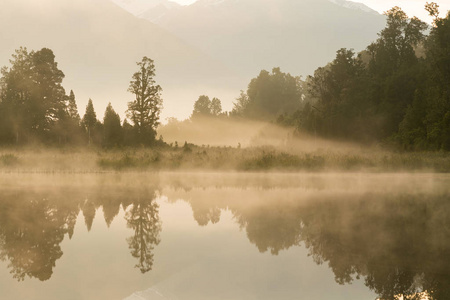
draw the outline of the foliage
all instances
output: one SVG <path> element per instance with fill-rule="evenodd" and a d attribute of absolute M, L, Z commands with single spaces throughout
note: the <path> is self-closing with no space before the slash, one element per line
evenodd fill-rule
<path fill-rule="evenodd" d="M 111 103 L 109 103 L 106 109 L 103 121 L 103 146 L 108 148 L 121 145 L 123 144 L 123 136 L 121 124 L 120 117 L 113 109 Z"/>
<path fill-rule="evenodd" d="M 417 18 L 409 18 L 399 7 L 395 7 L 385 13 L 387 17 L 386 27 L 379 34 L 379 38 L 367 47 L 365 51 L 357 56 L 352 50 L 342 49 L 338 50 L 335 59 L 325 67 L 318 68 L 306 81 L 306 97 L 303 105 L 297 112 L 278 118 L 280 124 L 296 126 L 299 131 L 305 130 L 321 136 L 366 142 L 378 142 L 395 144 L 406 150 L 450 150 L 450 89 L 448 83 L 450 79 L 450 16 L 439 18 L 438 4 L 428 3 L 425 7 L 434 18 L 433 26 L 428 37 L 424 33 L 428 26 Z"/>
<path fill-rule="evenodd" d="M 11 67 L 3 67 L 1 71 L 0 89 L 1 137 L 1 142 L 11 144 L 22 144 L 33 139 L 48 141 L 57 140 L 58 136 L 57 127 L 67 113 L 66 97 L 64 89 L 61 84 L 64 77 L 63 72 L 58 69 L 52 50 L 44 48 L 36 52 L 30 51 L 22 47 L 16 50 L 11 61 Z"/>
<path fill-rule="evenodd" d="M 88 134 L 88 143 L 91 144 L 92 140 L 93 133 L 95 129 L 95 127 L 98 121 L 97 118 L 96 113 L 94 109 L 92 100 L 90 98 L 87 105 L 85 113 L 82 120 L 82 124 L 86 130 Z"/>
<path fill-rule="evenodd" d="M 417 149 L 450 150 L 450 88 L 449 84 L 450 80 L 450 14 L 445 18 L 438 18 L 439 12 L 438 7 L 435 3 L 427 4 L 427 8 L 431 15 L 435 17 L 433 22 L 434 26 L 431 30 L 430 34 L 425 44 L 426 48 L 426 55 L 425 86 L 417 91 L 415 96 L 414 102 L 409 106 L 398 135 L 399 140 L 404 147 L 410 149 Z"/>
<path fill-rule="evenodd" d="M 267 120 L 272 120 L 281 114 L 291 112 L 296 110 L 300 107 L 302 95 L 302 85 L 299 77 L 295 77 L 287 73 L 281 72 L 280 68 L 273 68 L 272 73 L 262 69 L 259 75 L 250 81 L 246 95 L 242 90 L 240 97 L 236 99 L 232 114 L 239 115 L 251 118 Z"/>
<path fill-rule="evenodd" d="M 155 140 L 156 132 L 156 128 L 159 123 L 159 118 L 162 107 L 161 91 L 162 91 L 161 87 L 157 85 L 154 79 L 155 73 L 155 68 L 153 60 L 147 57 L 143 57 L 141 61 L 137 63 L 139 70 L 133 74 L 128 90 L 130 92 L 136 96 L 134 100 L 128 103 L 128 109 L 127 114 L 136 129 L 136 137 L 138 143 L 146 145 L 152 144 Z"/>
<path fill-rule="evenodd" d="M 203 95 L 199 96 L 199 97 L 194 104 L 194 108 L 191 117 L 193 120 L 200 117 L 215 117 L 219 116 L 222 112 L 222 107 L 220 99 L 216 98 L 215 97 L 211 101 L 209 97 L 205 95 Z"/>

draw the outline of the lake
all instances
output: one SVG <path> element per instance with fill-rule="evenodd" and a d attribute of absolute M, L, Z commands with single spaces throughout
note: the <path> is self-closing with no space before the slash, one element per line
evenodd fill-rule
<path fill-rule="evenodd" d="M 405 299 L 450 299 L 450 174 L 413 174 L 305 173 L 204 173 L 162 172 L 157 173 L 41 174 L 0 174 L 0 299 L 124 299 L 128 300 L 171 299 L 400 299 L 403 294 Z"/>

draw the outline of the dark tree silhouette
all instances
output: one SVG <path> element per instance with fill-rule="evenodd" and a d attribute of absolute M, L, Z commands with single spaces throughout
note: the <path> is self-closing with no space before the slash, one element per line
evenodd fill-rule
<path fill-rule="evenodd" d="M 108 147 L 120 146 L 123 142 L 123 135 L 120 117 L 113 109 L 111 103 L 109 103 L 106 109 L 103 121 L 103 146 Z"/>
<path fill-rule="evenodd" d="M 15 53 L 11 62 L 12 66 L 10 68 L 4 67 L 1 72 L 2 78 L 0 82 L 1 86 L 1 104 L 3 113 L 6 120 L 6 131 L 4 137 L 11 142 L 13 138 L 16 143 L 24 142 L 30 137 L 46 141 L 51 140 L 54 129 L 64 116 L 66 112 L 66 105 L 65 101 L 66 97 L 64 89 L 61 84 L 64 77 L 63 72 L 58 69 L 54 54 L 50 49 L 44 48 L 36 52 L 28 52 L 26 48 L 19 48 Z"/>
<path fill-rule="evenodd" d="M 89 99 L 84 116 L 83 115 L 82 123 L 88 135 L 88 144 L 90 145 L 92 142 L 92 137 L 94 134 L 95 127 L 97 123 L 97 118 L 96 113 L 94 109 L 92 100 L 90 99 Z"/>
<path fill-rule="evenodd" d="M 133 74 L 128 90 L 130 92 L 136 96 L 134 100 L 128 103 L 128 108 L 127 115 L 133 124 L 137 133 L 138 143 L 143 144 L 152 144 L 155 140 L 156 132 L 156 128 L 159 124 L 159 118 L 162 107 L 161 91 L 162 91 L 161 87 L 157 85 L 154 78 L 155 74 L 155 68 L 153 60 L 147 57 L 143 57 L 142 61 L 137 63 L 139 70 Z"/>

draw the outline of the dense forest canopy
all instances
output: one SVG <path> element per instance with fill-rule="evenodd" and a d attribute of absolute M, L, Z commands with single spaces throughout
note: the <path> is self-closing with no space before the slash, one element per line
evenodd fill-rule
<path fill-rule="evenodd" d="M 84 116 L 80 119 L 74 92 L 70 91 L 68 96 L 62 85 L 64 74 L 59 68 L 52 50 L 45 48 L 38 51 L 29 51 L 22 47 L 13 54 L 10 67 L 3 67 L 1 71 L 0 88 L 0 144 L 7 145 L 23 145 L 29 143 L 55 144 L 59 145 L 74 144 L 101 145 L 105 147 L 111 147 L 125 145 L 150 145 L 155 144 L 156 128 L 159 123 L 159 115 L 162 108 L 161 87 L 154 81 L 155 69 L 152 59 L 145 57 L 138 64 L 139 70 L 133 74 L 129 89 L 136 99 L 129 102 L 127 114 L 133 124 L 129 124 L 125 119 L 122 126 L 120 117 L 114 110 L 111 103 L 107 106 L 102 123 L 98 120 L 92 100 L 89 99 Z"/>
<path fill-rule="evenodd" d="M 438 5 L 430 2 L 425 8 L 434 19 L 432 27 L 416 18 L 409 18 L 399 7 L 395 7 L 385 13 L 387 17 L 386 27 L 379 33 L 379 38 L 358 54 L 351 49 L 338 49 L 334 60 L 325 66 L 319 68 L 304 80 L 274 67 L 271 73 L 263 69 L 258 76 L 251 80 L 246 91 L 241 91 L 231 112 L 223 112 L 220 99 L 202 95 L 195 103 L 190 122 L 195 122 L 198 117 L 260 120 L 295 127 L 298 132 L 307 132 L 329 138 L 365 142 L 389 143 L 408 150 L 450 150 L 450 15 L 440 19 Z M 160 113 L 162 109 L 161 88 L 154 80 L 155 70 L 153 59 L 145 57 L 138 64 L 138 71 L 133 74 L 128 91 L 135 96 L 128 104 L 127 118 L 122 122 L 112 106 L 108 105 L 102 123 L 98 119 L 91 99 L 88 104 L 84 116 L 80 118 L 73 90 L 67 95 L 62 85 L 64 74 L 59 68 L 52 50 L 46 48 L 30 52 L 25 48 L 20 48 L 13 54 L 10 67 L 3 67 L 1 71 L 0 88 L 0 144 L 6 145 L 34 143 L 53 144 L 91 144 L 109 147 L 128 145 L 155 145 Z"/>
<path fill-rule="evenodd" d="M 302 102 L 302 108 L 293 114 L 283 116 L 279 119 L 282 123 L 294 125 L 300 130 L 304 130 L 332 138 L 342 138 L 357 141 L 366 141 L 389 142 L 405 149 L 424 150 L 450 150 L 450 13 L 444 18 L 439 18 L 438 5 L 432 2 L 425 7 L 434 18 L 433 26 L 426 37 L 427 24 L 416 18 L 410 19 L 399 7 L 395 7 L 385 13 L 387 17 L 386 27 L 379 34 L 379 38 L 367 47 L 366 51 L 357 55 L 351 49 L 338 49 L 335 60 L 326 66 L 319 68 L 305 80 L 306 89 L 306 100 Z"/>

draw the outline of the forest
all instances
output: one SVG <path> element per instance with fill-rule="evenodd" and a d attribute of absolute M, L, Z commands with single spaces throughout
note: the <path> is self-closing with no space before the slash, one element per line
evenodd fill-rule
<path fill-rule="evenodd" d="M 431 27 L 415 17 L 410 18 L 399 7 L 395 7 L 385 13 L 387 21 L 385 28 L 378 34 L 378 39 L 357 54 L 353 49 L 338 49 L 334 60 L 304 79 L 282 72 L 280 68 L 273 68 L 271 72 L 263 70 L 249 83 L 246 91 L 241 91 L 230 112 L 224 112 L 219 98 L 201 95 L 195 103 L 191 117 L 183 122 L 172 119 L 165 125 L 160 125 L 160 114 L 163 106 L 162 89 L 155 81 L 155 65 L 152 59 L 145 57 L 137 64 L 137 71 L 132 75 L 128 90 L 132 95 L 124 121 L 109 103 L 101 121 L 90 98 L 82 118 L 78 110 L 75 93 L 66 91 L 63 86 L 64 72 L 59 69 L 53 50 L 46 48 L 36 51 L 22 47 L 16 50 L 8 66 L 1 68 L 0 89 L 0 145 L 7 147 L 26 147 L 30 145 L 40 145 L 54 147 L 74 146 L 101 149 L 130 149 L 143 147 L 149 149 L 179 149 L 178 142 L 167 144 L 159 131 L 171 126 L 187 126 L 207 120 L 211 123 L 226 120 L 230 122 L 254 121 L 267 123 L 291 130 L 298 139 L 305 135 L 336 141 L 350 142 L 368 146 L 377 145 L 390 150 L 411 152 L 424 151 L 450 151 L 450 12 L 445 18 L 439 18 L 439 6 L 428 2 L 425 8 L 434 19 Z M 270 166 L 280 161 L 288 165 L 299 160 L 286 154 L 255 149 L 256 153 L 262 160 L 263 169 L 269 155 Z M 184 153 L 189 153 L 194 146 L 186 137 L 183 149 Z M 253 166 L 244 159 L 234 165 L 246 169 L 242 165 Z M 236 150 L 244 157 L 239 143 Z M 130 160 L 125 154 L 121 159 Z"/>

